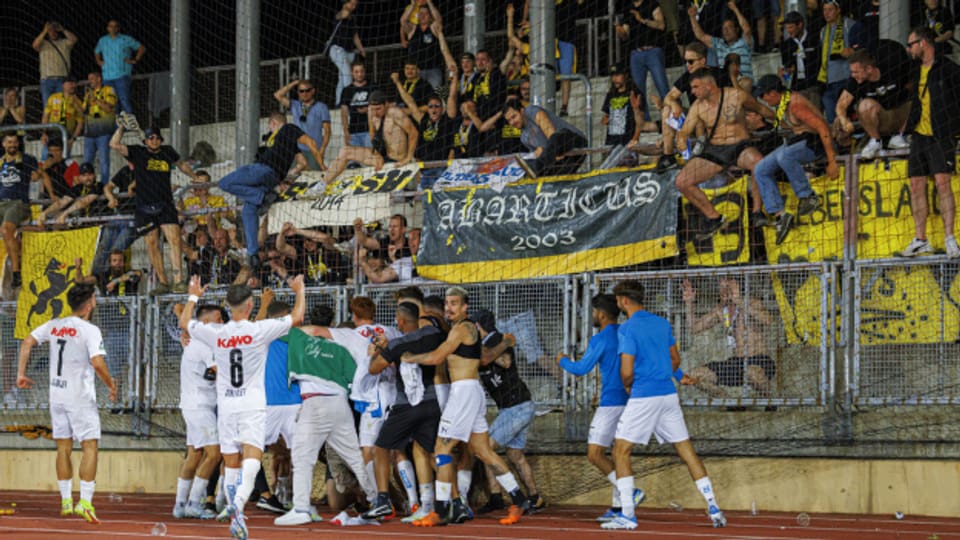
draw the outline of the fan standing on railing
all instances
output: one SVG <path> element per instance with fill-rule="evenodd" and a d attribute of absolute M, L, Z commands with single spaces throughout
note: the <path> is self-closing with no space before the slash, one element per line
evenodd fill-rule
<path fill-rule="evenodd" d="M 4 153 L 0 168 L 0 215 L 2 219 L 0 230 L 11 265 L 12 273 L 11 288 L 16 289 L 22 285 L 21 270 L 21 246 L 17 231 L 20 224 L 30 216 L 28 201 L 31 178 L 38 165 L 36 159 L 32 156 L 22 153 L 20 139 L 15 133 L 3 134 L 2 142 Z"/>

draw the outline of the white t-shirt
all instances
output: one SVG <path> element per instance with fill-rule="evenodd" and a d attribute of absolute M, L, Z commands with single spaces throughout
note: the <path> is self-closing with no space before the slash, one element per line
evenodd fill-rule
<path fill-rule="evenodd" d="M 288 333 L 292 325 L 292 317 L 288 315 L 281 318 L 252 322 L 248 320 L 238 321 L 232 320 L 225 324 L 207 323 L 191 320 L 187 328 L 191 338 L 199 340 L 212 349 L 217 367 L 217 378 L 216 382 L 218 414 L 222 415 L 266 408 L 266 399 L 264 375 L 268 349 L 270 342 Z"/>
<path fill-rule="evenodd" d="M 191 339 L 183 352 L 180 369 L 180 409 L 186 409 L 207 408 L 216 406 L 217 402 L 216 382 L 204 379 L 204 375 L 207 369 L 215 365 L 213 352 L 207 345 L 196 339 Z"/>
<path fill-rule="evenodd" d="M 369 374 L 370 358 L 368 354 L 368 350 L 373 334 L 385 335 L 388 340 L 393 339 L 402 334 L 395 328 L 374 324 L 360 326 L 355 329 L 333 328 L 329 329 L 334 342 L 346 348 L 352 355 L 357 365 L 351 388 L 351 399 L 371 403 L 381 402 L 384 407 L 392 405 L 395 388 L 394 371 L 392 366 L 377 375 Z"/>
<path fill-rule="evenodd" d="M 75 316 L 70 316 L 65 318 L 49 320 L 31 332 L 31 336 L 40 343 L 50 342 L 49 362 L 50 378 L 49 402 L 71 406 L 96 404 L 95 383 L 95 374 L 91 361 L 95 356 L 106 356 L 101 330 L 87 321 Z"/>

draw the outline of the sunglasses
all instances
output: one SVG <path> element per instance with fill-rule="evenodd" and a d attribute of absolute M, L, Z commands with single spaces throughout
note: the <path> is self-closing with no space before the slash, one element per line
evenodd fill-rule
<path fill-rule="evenodd" d="M 697 62 L 702 59 L 697 58 L 699 59 L 685 59 L 685 63 L 688 65 L 691 65 Z"/>
<path fill-rule="evenodd" d="M 147 137 L 147 140 L 156 139 L 160 139 L 162 138 L 158 135 L 151 135 Z"/>
<path fill-rule="evenodd" d="M 917 39 L 919 40 L 909 41 L 908 41 L 906 45 L 908 49 L 909 48 L 916 44 L 921 42 L 922 40 Z"/>
<path fill-rule="evenodd" d="M 431 109 L 437 109 L 441 108 L 441 105 L 437 104 L 429 104 L 427 107 Z"/>
<path fill-rule="evenodd" d="M 303 89 L 305 88 L 299 88 L 298 91 L 298 93 L 307 93 L 314 90 L 314 88 L 309 88 Z"/>

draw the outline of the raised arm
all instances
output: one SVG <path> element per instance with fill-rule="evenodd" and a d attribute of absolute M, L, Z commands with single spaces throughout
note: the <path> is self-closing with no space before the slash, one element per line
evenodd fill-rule
<path fill-rule="evenodd" d="M 128 157 L 129 153 L 127 146 L 121 142 L 122 137 L 124 133 L 124 127 L 119 124 L 109 142 L 109 147 L 117 152 L 124 157 Z"/>
<path fill-rule="evenodd" d="M 278 103 L 286 109 L 289 109 L 291 104 L 289 97 L 289 93 L 293 87 L 297 85 L 301 82 L 299 79 L 295 79 L 275 92 L 273 96 Z"/>
<path fill-rule="evenodd" d="M 285 222 L 283 225 L 281 230 L 276 239 L 276 248 L 282 254 L 291 258 L 296 257 L 297 253 L 295 248 L 288 243 L 287 237 L 290 235 L 295 234 L 296 229 L 292 222 Z"/>
<path fill-rule="evenodd" d="M 43 27 L 41 31 L 35 38 L 32 43 L 32 48 L 38 52 L 39 52 L 42 44 L 47 35 L 50 28 L 50 22 L 46 22 Z"/>
<path fill-rule="evenodd" d="M 411 94 L 407 92 L 397 72 L 391 73 L 391 78 L 397 90 L 399 95 L 406 106 L 406 113 L 417 120 L 419 123 L 425 113 L 421 111 Z"/>
<path fill-rule="evenodd" d="M 416 28 L 410 21 L 410 18 L 416 6 L 416 1 L 412 1 L 405 9 L 401 16 L 400 24 L 401 28 L 401 45 L 403 48 L 407 48 L 410 39 Z"/>
<path fill-rule="evenodd" d="M 742 35 L 744 39 L 748 44 L 752 44 L 752 30 L 749 21 L 740 10 L 734 0 L 729 0 L 727 3 L 728 8 L 735 14 L 739 25 L 742 31 Z"/>
<path fill-rule="evenodd" d="M 697 19 L 697 8 L 692 5 L 687 10 L 692 29 L 697 40 L 701 42 L 709 48 L 712 48 L 713 37 L 710 35 L 704 32 Z"/>
<path fill-rule="evenodd" d="M 296 327 L 302 325 L 304 321 L 306 304 L 304 278 L 302 274 L 288 281 L 288 284 L 295 293 L 295 299 L 294 306 L 291 313 L 292 325 Z"/>

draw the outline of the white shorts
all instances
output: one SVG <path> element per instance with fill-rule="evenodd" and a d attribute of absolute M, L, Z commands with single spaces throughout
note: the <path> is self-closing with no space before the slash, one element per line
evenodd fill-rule
<path fill-rule="evenodd" d="M 262 451 L 264 447 L 266 413 L 264 409 L 243 411 L 218 416 L 218 431 L 221 454 L 233 454 L 240 453 L 242 449 L 242 444 L 247 444 L 258 448 Z"/>
<path fill-rule="evenodd" d="M 360 447 L 374 447 L 386 417 L 386 414 L 379 417 L 373 417 L 368 411 L 362 413 L 359 426 L 359 441 Z"/>
<path fill-rule="evenodd" d="M 442 411 L 445 407 L 449 397 L 450 389 L 450 385 L 447 383 L 443 384 L 434 384 L 435 389 L 440 410 Z"/>
<path fill-rule="evenodd" d="M 266 412 L 265 431 L 265 445 L 269 446 L 277 442 L 280 436 L 282 435 L 286 444 L 287 448 L 292 448 L 293 442 L 293 436 L 295 428 L 296 418 L 300 408 L 299 404 L 289 405 L 267 406 Z"/>
<path fill-rule="evenodd" d="M 439 425 L 438 438 L 448 438 L 468 442 L 472 433 L 483 433 L 488 431 L 488 425 L 486 419 L 486 405 L 484 391 L 478 378 L 451 382 L 449 399 L 447 405 L 443 410 Z"/>
<path fill-rule="evenodd" d="M 588 439 L 588 444 L 609 448 L 613 442 L 616 432 L 618 422 L 625 406 L 601 406 L 595 412 L 590 425 Z"/>
<path fill-rule="evenodd" d="M 678 443 L 690 438 L 685 423 L 677 393 L 667 395 L 643 398 L 630 398 L 621 415 L 616 430 L 616 439 L 621 439 L 632 443 L 645 445 L 649 442 L 651 435 L 655 435 L 659 442 Z"/>
<path fill-rule="evenodd" d="M 52 435 L 54 439 L 72 439 L 77 441 L 96 440 L 101 439 L 101 427 L 99 413 L 95 403 L 78 406 L 74 406 L 58 403 L 50 403 L 50 409 L 52 429 Z"/>
<path fill-rule="evenodd" d="M 204 447 L 218 444 L 219 440 L 218 436 L 216 411 L 214 407 L 208 407 L 206 408 L 182 409 L 181 411 L 186 427 L 186 445 L 196 449 L 200 449 Z"/>

